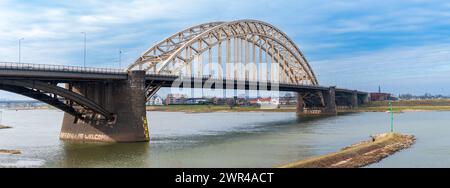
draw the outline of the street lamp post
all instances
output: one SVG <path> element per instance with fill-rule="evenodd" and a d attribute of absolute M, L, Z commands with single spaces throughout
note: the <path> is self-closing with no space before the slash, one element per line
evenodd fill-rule
<path fill-rule="evenodd" d="M 122 54 L 122 50 L 119 50 L 119 69 L 121 69 L 121 64 Z"/>
<path fill-rule="evenodd" d="M 84 67 L 86 67 L 86 32 L 82 32 L 80 33 L 84 34 Z"/>
<path fill-rule="evenodd" d="M 18 61 L 20 64 L 21 60 L 21 41 L 25 39 L 24 38 L 20 38 L 18 42 L 19 46 L 19 59 Z"/>

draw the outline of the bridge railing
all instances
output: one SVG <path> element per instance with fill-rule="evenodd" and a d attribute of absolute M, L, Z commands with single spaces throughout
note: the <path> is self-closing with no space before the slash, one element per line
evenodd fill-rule
<path fill-rule="evenodd" d="M 261 82 L 269 84 L 285 84 L 298 85 L 291 82 L 283 81 L 279 80 L 281 81 L 261 80 L 243 79 L 239 79 L 223 77 L 219 79 L 220 78 L 216 76 L 212 76 L 204 75 L 199 77 L 197 76 L 180 75 L 167 73 L 157 73 L 159 74 L 152 73 L 148 73 L 145 75 L 149 76 L 162 77 L 175 77 L 181 80 L 202 80 L 221 81 L 227 81 L 246 82 Z"/>
<path fill-rule="evenodd" d="M 66 72 L 92 73 L 97 73 L 118 74 L 122 74 L 126 73 L 126 71 L 121 69 L 105 68 L 84 67 L 74 66 L 59 65 L 45 64 L 22 63 L 10 62 L 0 62 L 0 69 L 13 70 L 18 70 L 45 71 Z"/>
<path fill-rule="evenodd" d="M 0 69 L 13 70 L 41 71 L 69 72 L 86 73 L 94 73 L 117 74 L 125 74 L 126 70 L 121 69 L 107 68 L 82 67 L 78 66 L 55 65 L 49 64 L 20 63 L 14 62 L 0 62 Z M 196 79 L 213 80 L 219 81 L 220 80 L 234 80 L 238 82 L 247 82 L 245 81 L 255 82 L 256 81 L 248 78 L 244 79 L 240 78 L 234 79 L 236 78 L 231 78 L 223 77 L 219 79 L 219 77 L 215 75 L 202 75 L 199 79 L 199 77 L 184 75 L 165 73 L 160 73 L 156 74 L 152 73 L 147 73 L 148 76 L 156 76 L 177 77 L 182 80 Z M 258 81 L 261 82 L 276 84 L 282 84 L 299 85 L 294 83 L 281 80 L 276 81 L 263 79 Z M 309 84 L 300 84 L 303 85 L 311 85 Z"/>
<path fill-rule="evenodd" d="M 200 77 L 195 76 L 181 75 L 167 74 L 167 76 L 178 76 L 179 79 L 184 80 L 193 80 L 197 79 L 210 80 L 218 81 L 222 80 L 223 81 L 230 80 L 240 82 L 261 82 L 271 84 L 280 84 L 295 85 L 299 85 L 288 81 L 282 80 L 275 80 L 265 79 L 255 80 L 248 78 L 243 79 L 241 78 L 235 78 L 229 77 L 231 78 L 226 77 L 222 77 L 220 78 L 217 76 L 203 75 Z M 310 85 L 305 83 L 303 84 L 300 83 L 300 85 Z"/>

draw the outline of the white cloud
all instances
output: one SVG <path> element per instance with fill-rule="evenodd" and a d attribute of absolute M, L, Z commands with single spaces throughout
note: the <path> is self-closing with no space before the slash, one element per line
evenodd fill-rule
<path fill-rule="evenodd" d="M 82 46 L 82 36 L 80 32 L 87 32 L 90 53 L 116 51 L 123 47 L 119 47 L 125 43 L 139 43 L 142 39 L 152 41 L 160 40 L 151 38 L 160 34 L 161 29 L 156 27 L 170 27 L 180 29 L 180 25 L 188 26 L 195 22 L 195 18 L 203 7 L 198 6 L 210 1 L 198 1 L 194 3 L 182 0 L 169 1 L 155 0 L 153 1 L 129 1 L 125 3 L 121 1 L 110 1 L 106 2 L 96 1 L 77 1 L 61 2 L 52 6 L 43 6 L 25 3 L 17 4 L 10 2 L 2 2 L 3 6 L 0 7 L 0 55 L 3 61 L 13 61 L 17 59 L 17 39 L 24 37 L 26 41 L 23 41 L 24 61 L 39 63 L 53 61 L 51 62 L 69 63 L 75 59 Z M 101 63 L 95 57 L 106 59 L 97 53 L 90 61 L 95 62 L 94 66 Z M 144 47 L 138 47 L 143 50 L 150 46 L 146 43 Z M 45 57 L 39 57 L 43 54 L 50 55 Z M 136 52 L 136 58 L 142 52 Z M 114 46 L 120 46 L 115 49 L 110 49 Z M 77 64 L 75 61 L 70 64 Z"/>
<path fill-rule="evenodd" d="M 337 1 L 309 1 L 231 0 L 189 0 L 151 0 L 146 1 L 130 0 L 125 2 L 117 0 L 107 1 L 61 1 L 38 3 L 3 0 L 0 3 L 0 61 L 17 61 L 17 40 L 24 36 L 22 61 L 26 62 L 80 65 L 82 61 L 83 44 L 82 31 L 88 32 L 88 66 L 115 66 L 119 50 L 127 51 L 123 58 L 123 65 L 130 63 L 151 45 L 171 34 L 192 25 L 210 21 L 242 19 L 260 19 L 273 24 L 288 34 L 306 54 L 308 59 L 322 59 L 322 61 L 312 61 L 313 69 L 317 70 L 325 82 L 336 80 L 349 84 L 354 77 L 338 73 L 347 73 L 369 71 L 360 77 L 369 79 L 359 79 L 353 83 L 367 84 L 371 81 L 382 82 L 391 78 L 378 76 L 389 67 L 390 73 L 402 78 L 423 79 L 429 75 L 434 75 L 437 80 L 449 79 L 444 72 L 450 69 L 442 59 L 447 54 L 441 55 L 449 47 L 441 44 L 448 43 L 449 39 L 444 32 L 450 25 L 450 4 L 445 1 L 408 1 L 404 0 L 392 2 L 387 0 Z M 360 49 L 361 41 L 379 42 L 390 41 L 375 48 Z M 340 57 L 333 52 L 344 49 L 348 52 L 346 57 Z"/>
<path fill-rule="evenodd" d="M 314 70 L 323 84 L 334 85 L 338 85 L 342 87 L 357 88 L 364 90 L 372 90 L 381 84 L 396 92 L 423 92 L 423 85 L 436 86 L 443 83 L 447 83 L 450 78 L 450 45 L 446 44 L 444 45 L 430 45 L 396 48 L 389 48 L 374 52 L 359 54 L 351 54 L 344 57 L 311 62 Z M 413 88 L 417 90 L 405 90 L 404 88 Z M 397 88 L 394 86 L 402 86 L 403 88 Z M 450 89 L 444 92 L 450 93 Z"/>

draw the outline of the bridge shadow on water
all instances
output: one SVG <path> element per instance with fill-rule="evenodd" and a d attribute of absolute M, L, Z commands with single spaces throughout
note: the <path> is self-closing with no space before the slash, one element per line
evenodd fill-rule
<path fill-rule="evenodd" d="M 360 113 L 358 112 L 338 112 L 338 114 L 336 115 L 321 115 L 301 116 L 303 117 L 297 116 L 297 122 L 300 123 L 307 123 L 319 121 L 324 120 L 328 120 L 337 118 L 341 116 L 349 116 Z"/>
<path fill-rule="evenodd" d="M 151 136 L 150 142 L 152 145 L 152 150 L 161 147 L 165 147 L 160 145 L 153 147 L 155 142 L 160 142 L 162 143 L 167 142 L 176 143 L 172 149 L 182 149 L 186 147 L 200 147 L 213 144 L 220 144 L 226 142 L 232 142 L 237 140 L 248 139 L 248 140 L 255 139 L 278 132 L 291 132 L 314 133 L 319 125 L 328 121 L 332 121 L 340 116 L 344 116 L 351 115 L 351 113 L 345 113 L 338 116 L 325 116 L 295 117 L 288 120 L 274 121 L 270 121 L 256 124 L 254 123 L 245 124 L 241 127 L 230 130 L 211 132 L 205 134 L 182 136 L 175 138 L 155 138 Z M 186 140 L 190 140 L 187 143 Z"/>
<path fill-rule="evenodd" d="M 159 155 L 162 151 L 163 153 L 172 152 L 176 155 L 184 152 L 178 152 L 187 149 L 206 147 L 213 145 L 218 145 L 243 140 L 254 140 L 265 139 L 266 134 L 270 136 L 275 133 L 282 133 L 297 134 L 295 133 L 313 134 L 317 133 L 320 125 L 336 119 L 340 116 L 347 116 L 355 113 L 340 113 L 339 116 L 327 116 L 295 117 L 291 119 L 283 121 L 273 121 L 255 124 L 248 124 L 248 127 L 244 126 L 232 130 L 213 132 L 206 134 L 202 134 L 169 138 L 165 138 L 151 137 L 150 142 L 130 143 L 85 143 L 66 141 L 62 141 L 62 158 L 53 165 L 60 167 L 150 167 L 156 158 L 160 158 L 150 155 Z M 298 148 L 302 152 L 299 156 L 308 156 L 313 154 L 308 153 L 309 148 L 306 145 L 304 149 Z"/>
<path fill-rule="evenodd" d="M 59 164 L 55 164 L 61 167 L 143 167 L 148 166 L 146 158 L 149 156 L 150 148 L 150 144 L 146 142 L 132 143 L 84 143 L 67 141 L 63 141 L 63 148 L 62 158 Z"/>

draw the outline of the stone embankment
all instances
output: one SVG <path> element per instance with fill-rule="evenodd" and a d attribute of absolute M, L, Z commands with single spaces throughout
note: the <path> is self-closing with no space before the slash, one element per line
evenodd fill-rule
<path fill-rule="evenodd" d="M 408 148 L 415 143 L 415 137 L 411 135 L 404 135 L 397 133 L 386 133 L 372 136 L 371 139 L 366 141 L 361 142 L 342 149 L 340 151 L 322 156 L 315 157 L 308 159 L 299 161 L 284 165 L 278 166 L 280 168 L 356 168 L 366 166 L 377 162 L 403 149 Z"/>

